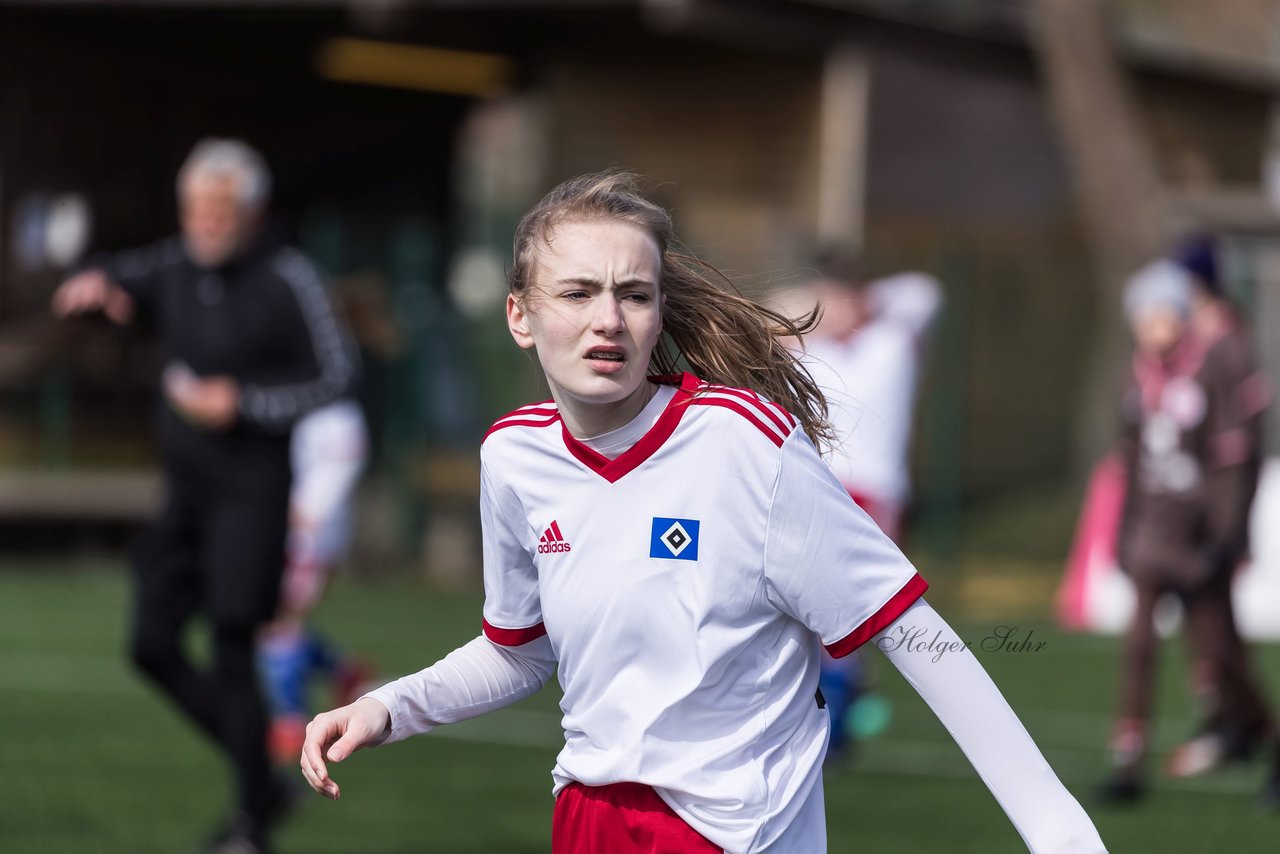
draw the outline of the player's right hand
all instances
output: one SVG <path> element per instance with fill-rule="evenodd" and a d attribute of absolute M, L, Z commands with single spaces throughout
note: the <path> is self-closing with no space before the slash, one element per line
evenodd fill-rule
<path fill-rule="evenodd" d="M 371 698 L 361 698 L 353 703 L 316 716 L 308 725 L 300 762 L 303 775 L 311 787 L 318 793 L 335 800 L 340 797 L 340 789 L 328 774 L 326 761 L 338 763 L 360 748 L 379 744 L 386 738 L 390 723 L 390 714 L 383 704 Z"/>
<path fill-rule="evenodd" d="M 100 310 L 111 320 L 118 324 L 126 324 L 133 318 L 135 306 L 133 298 L 121 288 L 115 284 L 100 270 L 90 269 L 69 278 L 54 292 L 51 303 L 54 314 L 63 318 Z"/>

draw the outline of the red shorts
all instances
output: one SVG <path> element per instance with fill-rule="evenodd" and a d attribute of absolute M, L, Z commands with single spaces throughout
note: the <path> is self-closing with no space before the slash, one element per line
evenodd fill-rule
<path fill-rule="evenodd" d="M 553 815 L 552 838 L 552 854 L 723 854 L 722 850 L 707 840 L 676 815 L 650 786 L 633 783 L 622 783 L 598 787 L 588 787 L 576 782 L 568 785 L 558 795 Z"/>

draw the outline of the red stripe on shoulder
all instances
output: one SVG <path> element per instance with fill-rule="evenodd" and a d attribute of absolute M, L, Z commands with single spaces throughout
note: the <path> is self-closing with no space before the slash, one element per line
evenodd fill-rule
<path fill-rule="evenodd" d="M 484 435 L 482 442 L 495 432 L 506 427 L 522 426 L 539 427 L 549 426 L 558 422 L 560 418 L 558 411 L 554 407 L 554 401 L 549 400 L 520 407 L 508 413 L 495 421 Z"/>
<path fill-rule="evenodd" d="M 524 405 L 506 413 L 495 420 L 494 424 L 516 417 L 539 416 L 553 414 L 557 412 L 554 400 L 548 400 Z"/>
<path fill-rule="evenodd" d="M 550 406 L 554 407 L 555 403 L 554 399 L 548 399 L 546 400 L 532 403 L 524 405 L 515 409 L 503 416 L 503 418 L 508 417 L 528 411 L 540 409 Z"/>
<path fill-rule="evenodd" d="M 916 572 L 889 601 L 846 636 L 835 642 L 824 647 L 834 658 L 840 658 L 849 654 L 894 622 L 909 607 L 927 591 L 928 583 Z"/>
<path fill-rule="evenodd" d="M 496 627 L 482 619 L 483 632 L 488 639 L 494 643 L 503 646 L 519 646 L 534 641 L 548 633 L 543 622 L 524 628 L 511 629 Z"/>
<path fill-rule="evenodd" d="M 500 422 L 493 425 L 486 433 L 482 440 L 486 440 L 494 433 L 505 428 L 521 426 L 538 427 L 546 427 L 559 422 L 559 414 L 547 419 L 537 420 L 523 419 Z"/>
<path fill-rule="evenodd" d="M 775 424 L 785 435 L 795 426 L 793 418 L 785 409 L 761 397 L 757 393 L 734 387 L 712 385 L 706 390 L 733 396 L 746 401 Z"/>
<path fill-rule="evenodd" d="M 723 398 L 700 396 L 692 399 L 689 405 L 709 406 L 725 408 L 737 413 L 757 428 L 777 446 L 782 447 L 786 437 L 778 434 L 775 429 L 770 427 L 746 404 Z"/>

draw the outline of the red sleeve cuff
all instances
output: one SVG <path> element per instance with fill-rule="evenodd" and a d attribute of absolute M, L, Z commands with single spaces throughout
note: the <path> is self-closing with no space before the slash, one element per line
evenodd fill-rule
<path fill-rule="evenodd" d="M 519 646 L 535 640 L 547 634 L 543 621 L 529 627 L 510 629 L 493 626 L 486 620 L 482 620 L 483 633 L 491 641 L 502 646 Z"/>
<path fill-rule="evenodd" d="M 877 611 L 847 635 L 824 647 L 833 658 L 841 658 L 851 653 L 893 622 L 912 604 L 922 596 L 928 588 L 928 584 L 917 572 Z"/>

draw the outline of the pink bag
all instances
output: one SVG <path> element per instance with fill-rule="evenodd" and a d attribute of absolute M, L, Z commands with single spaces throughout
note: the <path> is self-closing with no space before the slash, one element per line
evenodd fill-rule
<path fill-rule="evenodd" d="M 1095 467 L 1090 478 L 1063 578 L 1055 596 L 1055 609 L 1058 620 L 1065 629 L 1082 630 L 1090 628 L 1087 611 L 1088 591 L 1116 566 L 1116 548 L 1127 485 L 1125 468 L 1120 455 L 1113 453 L 1103 458 Z"/>

